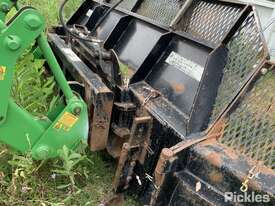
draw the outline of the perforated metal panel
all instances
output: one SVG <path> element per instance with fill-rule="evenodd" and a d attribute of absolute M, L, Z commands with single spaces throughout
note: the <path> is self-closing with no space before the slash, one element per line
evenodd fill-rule
<path fill-rule="evenodd" d="M 250 14 L 242 24 L 238 30 L 229 42 L 227 46 L 229 53 L 228 60 L 226 65 L 224 69 L 224 74 L 219 88 L 212 115 L 211 120 L 215 120 L 222 111 L 233 99 L 237 92 L 244 84 L 249 77 L 255 70 L 265 58 L 265 44 L 260 31 L 259 30 L 254 12 L 251 12 Z"/>
<path fill-rule="evenodd" d="M 275 71 L 270 71 L 269 73 L 259 79 L 251 91 L 247 93 L 243 100 L 234 112 L 229 117 L 225 129 L 223 137 L 220 139 L 221 143 L 233 148 L 237 151 L 253 159 L 262 163 L 270 168 L 275 169 Z"/>
<path fill-rule="evenodd" d="M 131 11 L 135 5 L 138 1 L 139 0 L 125 0 L 118 6 L 125 9 Z M 120 0 L 105 0 L 105 2 L 112 4 L 114 4 L 118 2 Z"/>
<path fill-rule="evenodd" d="M 175 17 L 183 4 L 186 0 L 144 0 L 141 4 L 137 11 L 138 14 L 148 17 L 162 24 L 164 24 L 168 26 Z"/>
<path fill-rule="evenodd" d="M 237 6 L 227 5 L 215 2 L 203 1 L 195 1 L 189 8 L 184 16 L 176 27 L 177 30 L 182 31 L 189 33 L 198 38 L 212 43 L 216 45 L 220 43 L 233 25 L 236 20 L 239 16 L 240 11 L 241 12 L 242 8 Z"/>

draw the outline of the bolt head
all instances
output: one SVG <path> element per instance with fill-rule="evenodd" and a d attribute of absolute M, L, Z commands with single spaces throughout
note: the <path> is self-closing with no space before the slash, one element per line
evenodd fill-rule
<path fill-rule="evenodd" d="M 40 160 L 47 159 L 49 156 L 50 152 L 50 148 L 48 146 L 44 145 L 42 146 L 41 146 L 36 149 L 34 154 L 35 158 L 39 159 Z"/>
<path fill-rule="evenodd" d="M 27 27 L 32 30 L 35 30 L 41 27 L 42 23 L 41 19 L 36 15 L 31 14 L 27 15 L 24 19 L 24 21 Z"/>
<path fill-rule="evenodd" d="M 73 111 L 74 115 L 80 115 L 82 109 L 80 108 L 82 107 L 76 107 L 76 109 L 75 107 Z"/>
<path fill-rule="evenodd" d="M 0 7 L 1 11 L 5 12 L 5 13 L 9 11 L 10 7 L 9 9 L 9 4 L 5 2 L 2 2 L 0 5 Z"/>
<path fill-rule="evenodd" d="M 72 110 L 71 110 L 73 114 L 77 116 L 80 115 L 83 109 L 83 105 L 81 103 L 77 102 L 73 103 L 71 106 Z"/>
<path fill-rule="evenodd" d="M 20 39 L 19 37 L 10 35 L 11 36 L 8 36 L 5 40 L 7 46 L 10 50 L 14 51 L 18 50 L 21 46 Z"/>
<path fill-rule="evenodd" d="M 268 69 L 266 68 L 262 68 L 261 71 L 262 75 L 265 75 L 268 71 Z"/>

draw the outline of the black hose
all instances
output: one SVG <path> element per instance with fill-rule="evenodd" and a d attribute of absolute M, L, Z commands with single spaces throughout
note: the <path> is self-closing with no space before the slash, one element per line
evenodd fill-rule
<path fill-rule="evenodd" d="M 74 33 L 69 29 L 64 20 L 63 13 L 64 8 L 68 2 L 70 0 L 63 0 L 59 9 L 59 17 L 61 25 L 62 25 L 66 32 L 67 33 L 73 37 L 80 40 L 90 42 L 95 42 L 95 40 L 89 38 L 85 38 L 78 35 Z M 105 19 L 108 15 L 113 10 L 123 2 L 125 0 L 119 0 L 118 2 L 108 9 L 108 10 L 99 20 L 95 26 L 91 31 L 91 33 L 95 31 L 95 30 Z"/>
<path fill-rule="evenodd" d="M 106 18 L 115 8 L 121 4 L 124 0 L 119 0 L 119 1 L 107 10 L 107 11 L 99 20 L 91 31 L 92 34 L 97 28 Z"/>

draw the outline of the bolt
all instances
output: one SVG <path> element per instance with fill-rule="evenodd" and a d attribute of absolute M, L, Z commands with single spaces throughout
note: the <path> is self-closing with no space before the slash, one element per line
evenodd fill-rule
<path fill-rule="evenodd" d="M 5 40 L 7 46 L 10 50 L 14 51 L 18 50 L 21 46 L 20 39 L 19 37 L 10 35 L 11 36 L 8 36 Z"/>
<path fill-rule="evenodd" d="M 73 110 L 74 115 L 80 115 L 81 111 L 81 108 L 79 107 L 75 107 Z"/>
<path fill-rule="evenodd" d="M 265 75 L 268 71 L 268 69 L 266 68 L 262 68 L 261 71 L 262 75 Z"/>
<path fill-rule="evenodd" d="M 1 10 L 6 13 L 8 12 L 10 8 L 9 7 L 8 3 L 4 2 L 3 1 L 0 5 Z"/>
<path fill-rule="evenodd" d="M 36 156 L 34 157 L 40 160 L 48 158 L 50 151 L 49 147 L 45 145 L 38 147 L 35 151 L 34 155 Z"/>
<path fill-rule="evenodd" d="M 81 112 L 83 108 L 83 104 L 80 102 L 76 102 L 72 103 L 70 107 L 71 107 L 71 110 L 73 114 L 77 116 L 80 115 Z"/>
<path fill-rule="evenodd" d="M 38 29 L 42 25 L 42 21 L 41 20 L 37 15 L 30 14 L 28 15 L 24 18 L 24 21 L 29 29 L 34 30 Z"/>

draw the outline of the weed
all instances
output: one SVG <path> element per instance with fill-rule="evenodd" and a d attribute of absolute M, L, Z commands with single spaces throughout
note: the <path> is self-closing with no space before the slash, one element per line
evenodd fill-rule
<path fill-rule="evenodd" d="M 58 169 L 55 169 L 52 171 L 58 175 L 64 176 L 69 178 L 70 182 L 69 184 L 61 185 L 56 188 L 59 189 L 63 189 L 68 187 L 72 187 L 71 188 L 73 192 L 76 187 L 75 178 L 75 174 L 74 169 L 78 163 L 86 159 L 88 160 L 86 156 L 80 154 L 68 149 L 66 146 L 63 146 L 62 150 L 59 151 L 59 155 L 61 160 L 62 160 L 62 164 L 61 166 L 57 166 Z"/>
<path fill-rule="evenodd" d="M 16 103 L 34 115 L 43 115 L 47 113 L 52 105 L 57 101 L 57 96 L 56 85 L 54 77 L 47 75 L 44 65 L 46 60 L 40 59 L 36 59 L 32 52 L 27 52 L 18 62 L 16 66 L 13 81 L 12 91 L 12 95 Z"/>

